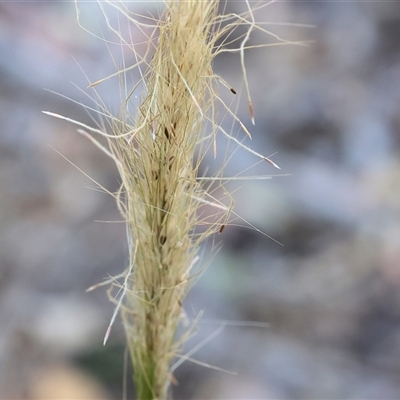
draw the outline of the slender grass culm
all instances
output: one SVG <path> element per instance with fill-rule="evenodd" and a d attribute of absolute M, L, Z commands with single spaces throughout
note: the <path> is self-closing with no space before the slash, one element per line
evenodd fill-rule
<path fill-rule="evenodd" d="M 200 243 L 214 233 L 221 232 L 232 214 L 229 194 L 226 203 L 214 197 L 209 188 L 221 187 L 223 180 L 220 175 L 209 180 L 199 180 L 198 169 L 207 151 L 217 153 L 216 134 L 221 134 L 277 168 L 275 163 L 243 145 L 241 140 L 230 136 L 217 122 L 217 104 L 236 121 L 245 135 L 251 136 L 244 125 L 216 94 L 219 84 L 230 89 L 229 85 L 213 73 L 213 59 L 224 51 L 237 52 L 240 57 L 251 118 L 254 124 L 253 108 L 250 98 L 243 55 L 251 32 L 256 29 L 267 34 L 267 30 L 256 24 L 248 0 L 243 1 L 248 10 L 242 14 L 217 15 L 219 2 L 215 0 L 165 0 L 165 10 L 159 19 L 139 19 L 123 2 L 106 0 L 98 3 L 109 29 L 117 36 L 125 51 L 132 51 L 135 60 L 135 65 L 125 65 L 114 74 L 89 86 L 96 92 L 96 85 L 113 76 L 120 76 L 124 94 L 119 112 L 116 117 L 96 95 L 98 114 L 102 120 L 97 129 L 54 113 L 47 114 L 73 122 L 80 127 L 79 131 L 115 161 L 122 183 L 119 191 L 113 195 L 126 222 L 129 248 L 129 265 L 120 282 L 117 277 L 109 282 L 120 288 L 115 302 L 116 310 L 106 334 L 105 342 L 118 312 L 122 319 L 133 368 L 137 400 L 164 399 L 170 397 L 169 385 L 173 378 L 171 368 L 172 360 L 178 355 L 187 334 L 177 337 L 177 330 L 183 313 L 182 304 L 195 274 L 192 270 L 197 261 Z M 148 37 L 148 51 L 141 57 L 132 43 L 122 35 L 119 29 L 113 27 L 104 10 L 105 3 Z M 135 86 L 129 87 L 127 76 L 135 67 L 141 72 L 141 81 Z M 139 87 L 144 87 L 144 92 L 139 95 L 141 103 L 136 112 L 132 114 L 132 99 Z M 232 32 L 241 25 L 248 28 L 238 39 L 231 39 Z M 97 140 L 95 134 L 106 138 L 108 146 Z M 279 44 L 290 43 L 273 35 Z M 223 46 L 226 42 L 230 43 L 229 50 Z M 77 3 L 77 13 L 79 22 L 79 7 Z"/>

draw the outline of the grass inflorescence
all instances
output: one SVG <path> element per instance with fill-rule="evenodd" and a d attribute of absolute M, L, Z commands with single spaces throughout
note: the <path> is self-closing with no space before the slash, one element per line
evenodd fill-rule
<path fill-rule="evenodd" d="M 206 180 L 198 179 L 200 163 L 208 151 L 216 153 L 216 134 L 221 133 L 243 148 L 242 141 L 229 135 L 217 122 L 216 104 L 220 104 L 239 125 L 245 137 L 250 132 L 218 96 L 218 87 L 221 83 L 236 94 L 235 90 L 213 73 L 213 59 L 224 51 L 236 52 L 240 55 L 251 118 L 254 123 L 253 107 L 247 82 L 244 53 L 251 32 L 256 29 L 268 34 L 266 30 L 256 24 L 248 2 L 246 13 L 218 15 L 219 2 L 215 0 L 182 1 L 171 0 L 165 2 L 166 8 L 159 19 L 149 18 L 143 22 L 122 2 L 106 2 L 124 18 L 144 33 L 148 31 L 148 52 L 141 57 L 134 47 L 109 20 L 100 1 L 99 4 L 108 26 L 127 50 L 132 51 L 137 62 L 119 69 L 113 76 L 120 76 L 124 94 L 118 115 L 113 115 L 102 102 L 98 100 L 99 115 L 104 119 L 97 129 L 52 113 L 48 114 L 71 121 L 80 126 L 79 131 L 115 161 L 122 183 L 119 191 L 113 195 L 126 222 L 129 248 L 129 265 L 119 286 L 119 296 L 116 301 L 117 307 L 106 335 L 105 342 L 118 311 L 121 315 L 134 371 L 134 379 L 138 400 L 165 399 L 172 379 L 171 362 L 177 355 L 186 336 L 176 337 L 183 310 L 182 305 L 193 278 L 193 267 L 197 263 L 200 243 L 212 234 L 222 232 L 229 219 L 232 203 L 223 204 L 207 190 Z M 231 41 L 231 34 L 242 25 L 249 29 L 240 37 L 236 48 L 225 49 L 224 44 Z M 144 87 L 140 105 L 135 113 L 130 112 L 132 96 L 140 85 Z M 141 70 L 141 81 L 134 87 L 128 87 L 127 74 L 134 68 Z M 98 134 L 106 138 L 108 146 L 100 143 L 92 134 Z M 273 161 L 245 147 L 253 154 L 277 167 Z M 223 186 L 221 177 L 215 177 L 213 181 Z M 109 76 L 90 85 L 93 89 Z M 204 207 L 213 211 L 205 216 Z M 280 44 L 289 42 L 276 38 Z"/>
<path fill-rule="evenodd" d="M 146 78 L 147 95 L 140 106 L 136 126 L 127 126 L 125 122 L 115 124 L 114 131 L 120 134 L 131 132 L 128 138 L 109 141 L 113 154 L 118 160 L 120 174 L 123 180 L 124 214 L 130 231 L 132 273 L 126 283 L 125 303 L 121 313 L 133 362 L 137 397 L 144 400 L 164 398 L 169 381 L 169 366 L 177 351 L 175 335 L 182 311 L 182 304 L 200 241 L 206 237 L 204 233 L 199 237 L 194 233 L 198 221 L 196 216 L 205 194 L 196 179 L 199 161 L 195 156 L 196 147 L 201 139 L 203 120 L 211 104 L 207 90 L 210 86 L 212 52 L 211 19 L 215 12 L 216 2 L 171 2 L 164 17 L 158 24 L 159 36 L 156 50 L 148 67 Z M 215 229 L 210 227 L 208 234 Z"/>

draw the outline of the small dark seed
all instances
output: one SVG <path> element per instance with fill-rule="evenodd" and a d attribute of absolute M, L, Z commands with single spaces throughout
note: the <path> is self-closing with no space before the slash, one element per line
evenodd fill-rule
<path fill-rule="evenodd" d="M 164 129 L 164 133 L 167 139 L 169 140 L 170 137 L 168 129 L 165 127 Z"/>

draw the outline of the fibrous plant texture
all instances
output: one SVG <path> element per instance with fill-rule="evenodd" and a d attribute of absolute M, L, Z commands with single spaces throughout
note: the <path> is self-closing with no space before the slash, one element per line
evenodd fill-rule
<path fill-rule="evenodd" d="M 198 212 L 204 198 L 203 190 L 196 181 L 199 159 L 195 157 L 196 148 L 201 140 L 203 121 L 211 104 L 207 89 L 210 88 L 212 39 L 210 29 L 216 6 L 215 2 L 175 2 L 168 4 L 168 10 L 158 26 L 159 34 L 157 46 L 145 76 L 147 95 L 140 107 L 135 126 L 128 126 L 124 118 L 115 124 L 114 131 L 127 136 L 109 142 L 117 161 L 123 182 L 124 212 L 130 234 L 130 263 L 133 272 L 127 276 L 125 302 L 121 312 L 134 369 L 134 375 L 138 399 L 160 399 L 165 397 L 169 381 L 169 366 L 177 350 L 175 335 L 182 311 L 182 304 L 200 240 L 205 236 L 194 234 L 198 220 Z"/>
<path fill-rule="evenodd" d="M 113 195 L 126 222 L 129 248 L 129 265 L 120 281 L 115 278 L 112 283 L 119 286 L 115 312 L 106 335 L 106 340 L 117 313 L 121 314 L 133 367 L 137 399 L 166 399 L 172 377 L 171 362 L 178 355 L 186 335 L 177 338 L 177 331 L 183 312 L 182 304 L 193 279 L 193 267 L 197 263 L 200 243 L 214 233 L 221 232 L 228 221 L 232 205 L 228 194 L 225 201 L 215 198 L 208 188 L 222 185 L 222 176 L 215 176 L 209 180 L 199 179 L 199 167 L 207 151 L 217 154 L 216 135 L 221 134 L 243 147 L 241 140 L 231 136 L 217 122 L 217 104 L 238 123 L 244 137 L 250 134 L 244 125 L 217 95 L 218 86 L 231 87 L 213 73 L 213 60 L 220 53 L 225 51 L 236 52 L 240 57 L 251 117 L 254 123 L 253 109 L 249 94 L 243 55 L 251 32 L 256 29 L 268 34 L 269 32 L 256 25 L 248 2 L 244 1 L 248 11 L 240 15 L 232 14 L 218 16 L 218 0 L 172 0 L 165 2 L 165 9 L 159 19 L 141 19 L 122 2 L 99 2 L 99 6 L 110 29 L 118 38 L 125 52 L 131 51 L 137 61 L 132 65 L 125 65 L 111 76 L 90 85 L 93 89 L 104 80 L 119 75 L 124 94 L 118 115 L 114 115 L 98 98 L 98 114 L 103 118 L 98 128 L 92 128 L 71 119 L 47 112 L 47 114 L 68 120 L 84 128 L 79 130 L 115 161 L 122 183 L 119 191 Z M 113 27 L 103 7 L 106 3 L 130 24 L 148 35 L 148 52 L 140 57 L 135 47 L 117 28 Z M 233 38 L 229 51 L 223 44 L 231 41 L 231 34 L 241 25 L 248 28 L 239 38 L 235 50 Z M 127 76 L 135 67 L 141 72 L 141 79 L 136 86 L 129 87 Z M 135 112 L 131 112 L 133 96 L 139 87 L 144 87 L 144 92 L 139 95 L 141 103 Z M 271 160 L 245 147 L 251 153 L 277 167 Z M 106 138 L 108 146 L 99 142 L 93 134 L 98 134 Z M 279 43 L 289 43 L 275 37 Z"/>
<path fill-rule="evenodd" d="M 169 366 L 178 349 L 175 335 L 182 311 L 182 305 L 200 241 L 216 229 L 212 225 L 206 234 L 196 235 L 195 230 L 198 220 L 199 208 L 204 204 L 205 193 L 196 180 L 201 153 L 195 156 L 197 148 L 202 140 L 202 129 L 212 102 L 210 91 L 213 85 L 211 64 L 214 38 L 211 31 L 217 3 L 213 1 L 173 1 L 168 4 L 168 10 L 158 25 L 159 35 L 156 49 L 145 76 L 147 95 L 141 105 L 135 126 L 127 126 L 124 119 L 115 125 L 115 131 L 121 133 L 131 132 L 128 137 L 110 141 L 113 153 L 118 160 L 121 177 L 123 178 L 125 214 L 131 238 L 131 264 L 133 273 L 129 274 L 126 286 L 125 305 L 121 312 L 133 364 L 138 399 L 156 399 L 165 397 L 170 378 Z"/>

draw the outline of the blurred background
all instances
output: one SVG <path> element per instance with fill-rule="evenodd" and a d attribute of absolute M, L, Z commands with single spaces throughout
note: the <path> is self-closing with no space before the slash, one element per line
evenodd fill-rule
<path fill-rule="evenodd" d="M 279 46 L 247 51 L 246 62 L 255 111 L 256 126 L 252 127 L 244 97 L 238 104 L 238 113 L 254 137 L 245 143 L 261 153 L 272 156 L 284 175 L 270 180 L 241 181 L 233 184 L 236 213 L 283 245 L 246 226 L 227 226 L 217 240 L 223 248 L 211 256 L 207 246 L 203 249 L 204 262 L 212 261 L 188 297 L 185 306 L 190 318 L 203 311 L 197 334 L 186 345 L 185 352 L 197 348 L 194 358 L 237 375 L 186 362 L 175 371 L 174 399 L 400 399 L 400 106 L 400 2 L 328 2 L 278 1 L 254 13 L 257 21 L 272 23 L 262 26 L 288 40 L 314 41 L 308 46 Z M 93 182 L 58 153 L 112 192 L 120 182 L 113 164 L 69 123 L 41 114 L 44 109 L 94 125 L 81 106 L 48 90 L 89 105 L 87 84 L 116 71 L 107 45 L 78 26 L 72 1 L 11 1 L 0 4 L 0 399 L 122 399 L 124 375 L 128 375 L 127 394 L 131 397 L 130 371 L 124 372 L 124 336 L 118 320 L 105 347 L 101 344 L 114 308 L 103 288 L 86 294 L 84 289 L 122 271 L 126 265 L 127 250 L 124 224 L 98 222 L 122 220 L 111 197 L 96 190 Z M 226 167 L 226 175 L 234 175 L 252 166 L 244 175 L 277 175 L 277 170 L 240 150 Z M 215 71 L 244 95 L 239 55 L 225 54 L 216 60 Z M 98 5 L 83 2 L 80 9 L 85 28 L 111 39 Z M 120 97 L 117 78 L 99 87 L 109 106 L 116 108 Z M 156 2 L 129 2 L 134 11 L 155 15 L 162 7 Z M 248 44 L 273 43 L 277 40 L 261 32 L 254 32 Z M 244 1 L 227 1 L 227 12 L 245 11 Z M 131 27 L 132 40 L 140 43 L 145 36 Z M 222 87 L 220 96 L 229 103 L 233 95 Z M 310 27 L 287 25 L 282 23 L 314 25 Z"/>

